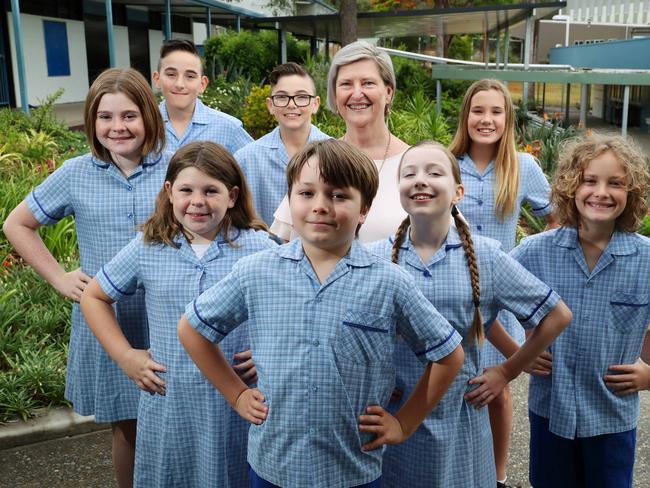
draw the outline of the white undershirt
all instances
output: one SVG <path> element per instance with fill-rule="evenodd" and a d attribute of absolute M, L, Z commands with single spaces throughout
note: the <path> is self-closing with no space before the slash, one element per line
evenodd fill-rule
<path fill-rule="evenodd" d="M 206 243 L 204 244 L 191 244 L 191 246 L 198 258 L 201 259 L 205 254 L 209 248 L 211 244 L 212 243 Z"/>

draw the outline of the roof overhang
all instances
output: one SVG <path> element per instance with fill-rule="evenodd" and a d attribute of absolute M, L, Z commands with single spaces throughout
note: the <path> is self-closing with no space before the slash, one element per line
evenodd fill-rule
<path fill-rule="evenodd" d="M 170 6 L 172 15 L 206 18 L 207 8 L 210 8 L 211 14 L 214 18 L 224 17 L 231 18 L 238 16 L 250 18 L 261 18 L 264 16 L 258 12 L 248 9 L 240 7 L 233 3 L 228 3 L 223 1 L 211 0 L 170 0 Z M 152 12 L 164 13 L 166 9 L 165 0 L 113 0 L 113 4 L 120 4 L 132 7 L 143 7 Z"/>
<path fill-rule="evenodd" d="M 536 19 L 547 17 L 566 7 L 566 2 L 545 2 L 508 5 L 408 10 L 393 12 L 360 12 L 357 17 L 357 34 L 358 38 L 432 36 L 442 32 L 447 35 L 456 34 L 485 33 L 491 34 L 525 21 L 527 17 L 532 16 Z M 242 19 L 242 24 L 248 27 L 282 29 L 297 35 L 327 39 L 334 42 L 340 42 L 339 15 L 327 15 L 259 18 L 253 19 Z"/>

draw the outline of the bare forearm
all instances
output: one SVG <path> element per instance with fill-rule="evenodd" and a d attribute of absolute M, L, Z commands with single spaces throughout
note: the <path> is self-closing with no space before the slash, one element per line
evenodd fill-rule
<path fill-rule="evenodd" d="M 395 416 L 398 420 L 406 437 L 410 436 L 418 427 L 444 395 L 458 373 L 464 361 L 464 353 L 460 345 L 452 353 L 435 363 L 429 363 L 415 388 L 405 403 Z"/>
<path fill-rule="evenodd" d="M 229 364 L 221 350 L 204 337 L 192 327 L 184 315 L 178 323 L 178 334 L 181 343 L 197 366 L 214 387 L 218 389 L 231 406 L 235 406 L 238 398 L 248 387 L 235 372 Z"/>
<path fill-rule="evenodd" d="M 490 327 L 487 336 L 488 339 L 501 354 L 507 358 L 508 358 L 515 354 L 519 348 L 519 346 L 515 340 L 510 336 L 498 319 L 496 319 Z"/>

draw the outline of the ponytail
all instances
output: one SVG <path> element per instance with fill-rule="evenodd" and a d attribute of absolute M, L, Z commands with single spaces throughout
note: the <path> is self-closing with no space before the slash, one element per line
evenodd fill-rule
<path fill-rule="evenodd" d="M 482 318 L 480 310 L 480 290 L 479 271 L 478 264 L 468 223 L 454 204 L 451 212 L 463 246 L 467 260 L 470 274 L 474 312 L 473 318 L 469 333 L 469 345 L 473 345 L 476 340 L 479 346 L 482 344 L 485 337 Z"/>
<path fill-rule="evenodd" d="M 401 223 L 396 232 L 395 237 L 395 241 L 393 245 L 392 250 L 391 259 L 393 263 L 398 263 L 398 256 L 399 250 L 401 246 L 405 239 L 408 228 L 410 225 L 410 218 L 407 214 L 407 216 Z"/>

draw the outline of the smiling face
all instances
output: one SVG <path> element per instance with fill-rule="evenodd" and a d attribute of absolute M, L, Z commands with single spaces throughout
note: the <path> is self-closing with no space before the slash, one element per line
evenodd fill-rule
<path fill-rule="evenodd" d="M 347 124 L 362 127 L 369 124 L 375 123 L 379 120 L 383 121 L 386 114 L 386 107 L 390 104 L 393 94 L 393 88 L 382 80 L 377 64 L 373 60 L 365 59 L 342 66 L 338 70 L 335 87 L 336 105 L 339 114 Z"/>
<path fill-rule="evenodd" d="M 581 225 L 600 228 L 613 231 L 616 219 L 624 212 L 627 203 L 628 189 L 628 178 L 623 166 L 611 151 L 607 151 L 590 161 L 583 171 L 582 180 L 576 191 L 575 201 Z"/>
<path fill-rule="evenodd" d="M 165 182 L 165 188 L 173 208 L 173 215 L 186 232 L 192 236 L 192 243 L 197 244 L 211 243 L 217 235 L 226 212 L 235 205 L 239 190 L 237 186 L 229 190 L 220 180 L 211 177 L 194 167 L 188 167 L 179 172 L 173 184 L 168 181 Z"/>
<path fill-rule="evenodd" d="M 477 92 L 471 99 L 467 123 L 469 135 L 473 144 L 496 145 L 503 135 L 506 123 L 506 111 L 504 94 L 494 89 L 490 89 Z"/>
<path fill-rule="evenodd" d="M 299 107 L 295 104 L 294 100 L 289 101 L 288 105 L 284 107 L 276 107 L 271 98 L 267 98 L 267 107 L 269 111 L 275 118 L 281 127 L 292 130 L 298 130 L 302 128 L 309 127 L 311 123 L 311 118 L 318 110 L 320 103 L 320 98 L 316 96 L 312 98 L 307 106 Z M 316 91 L 313 82 L 309 77 L 297 75 L 281 76 L 271 90 L 271 96 L 286 95 L 294 97 L 300 95 L 314 96 Z"/>
<path fill-rule="evenodd" d="M 362 208 L 360 192 L 355 187 L 339 188 L 322 180 L 317 159 L 313 156 L 303 165 L 298 178 L 293 184 L 289 201 L 294 228 L 300 236 L 305 250 L 314 249 L 326 250 L 341 256 L 346 253 L 353 239 L 358 225 L 364 222 L 368 212 L 367 208 Z"/>
<path fill-rule="evenodd" d="M 464 191 L 463 186 L 456 181 L 452 171 L 451 161 L 445 152 L 439 148 L 432 145 L 425 144 L 406 151 L 400 166 L 399 177 L 399 188 L 401 205 L 413 221 L 423 218 L 430 222 L 437 219 L 449 217 L 451 206 L 458 203 L 462 198 Z"/>
<path fill-rule="evenodd" d="M 99 102 L 95 122 L 95 133 L 98 141 L 109 151 L 114 162 L 119 164 L 123 159 L 136 165 L 140 161 L 142 154 L 142 149 L 145 139 L 145 129 L 142 115 L 137 105 L 124 93 L 119 92 L 104 94 Z"/>
<path fill-rule="evenodd" d="M 168 106 L 173 109 L 183 111 L 190 111 L 194 109 L 195 100 L 206 88 L 208 81 L 207 77 L 202 75 L 202 67 L 200 58 L 189 52 L 179 50 L 171 52 L 160 60 L 160 70 L 154 72 L 152 77 L 155 85 L 162 93 Z"/>

